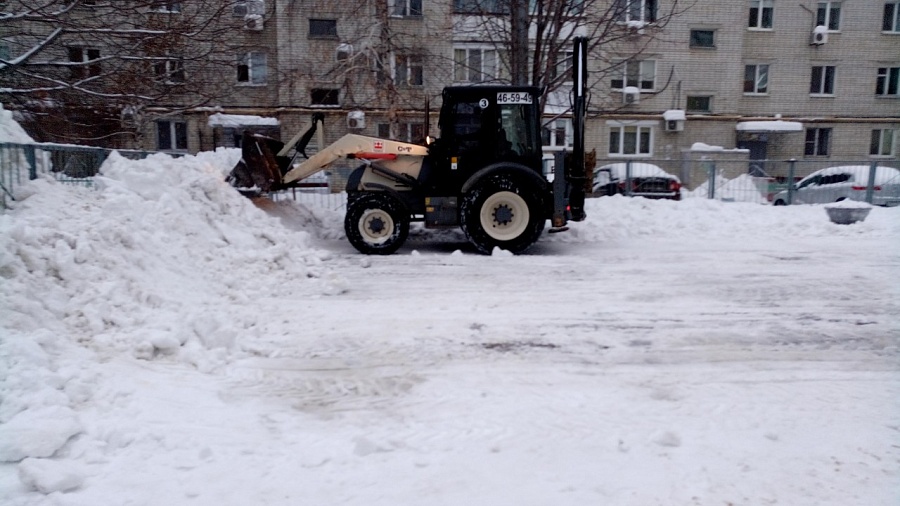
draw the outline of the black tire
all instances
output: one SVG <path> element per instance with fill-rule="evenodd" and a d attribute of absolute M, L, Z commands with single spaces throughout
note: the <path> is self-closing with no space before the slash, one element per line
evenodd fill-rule
<path fill-rule="evenodd" d="M 397 198 L 389 193 L 381 192 L 363 193 L 348 200 L 348 206 L 344 224 L 345 232 L 350 243 L 361 253 L 385 255 L 394 253 L 405 241 L 409 235 L 410 216 L 406 206 Z"/>
<path fill-rule="evenodd" d="M 774 202 L 773 203 L 774 206 L 785 206 L 786 204 L 786 202 L 780 199 L 779 199 Z"/>
<path fill-rule="evenodd" d="M 537 241 L 543 231 L 546 219 L 541 191 L 535 184 L 511 174 L 495 174 L 480 181 L 463 197 L 460 209 L 460 220 L 461 226 L 470 242 L 482 253 L 489 254 L 497 247 L 517 254 L 525 251 Z"/>

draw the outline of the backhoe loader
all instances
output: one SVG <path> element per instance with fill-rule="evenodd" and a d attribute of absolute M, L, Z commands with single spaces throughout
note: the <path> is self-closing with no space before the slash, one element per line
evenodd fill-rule
<path fill-rule="evenodd" d="M 459 226 L 477 250 L 488 254 L 497 248 L 520 254 L 538 241 L 549 218 L 552 232 L 565 230 L 568 221 L 583 221 L 586 174 L 584 163 L 584 121 L 586 106 L 586 39 L 575 40 L 572 95 L 574 138 L 573 153 L 556 155 L 556 176 L 551 183 L 544 173 L 541 134 L 540 88 L 532 86 L 456 86 L 444 88 L 439 121 L 440 137 L 423 145 L 354 134 L 348 134 L 326 147 L 320 140 L 318 152 L 306 158 L 305 149 L 313 135 L 322 133 L 323 115 L 314 115 L 310 128 L 287 143 L 245 134 L 242 150 L 243 157 L 227 180 L 244 194 L 257 194 L 285 189 L 341 160 L 356 159 L 362 164 L 348 176 L 345 230 L 349 242 L 364 254 L 392 254 L 407 240 L 411 221 L 420 221 L 428 228 Z M 299 153 L 305 159 L 295 163 Z M 294 148 L 298 154 L 286 156 Z"/>

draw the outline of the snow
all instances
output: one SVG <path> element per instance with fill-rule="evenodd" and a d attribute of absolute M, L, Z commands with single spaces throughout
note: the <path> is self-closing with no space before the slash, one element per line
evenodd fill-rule
<path fill-rule="evenodd" d="M 803 131 L 803 124 L 799 122 L 786 121 L 780 120 L 773 120 L 769 121 L 750 121 L 738 122 L 736 126 L 736 131 L 761 132 L 798 132 Z"/>
<path fill-rule="evenodd" d="M 33 140 L 18 123 L 13 120 L 12 112 L 7 110 L 0 103 L 0 141 L 14 143 L 33 143 Z"/>
<path fill-rule="evenodd" d="M 897 504 L 900 475 L 900 385 L 897 278 L 900 273 L 900 208 L 873 208 L 864 223 L 833 225 L 819 206 L 777 207 L 696 199 L 674 202 L 614 196 L 587 200 L 588 219 L 564 233 L 546 234 L 528 255 L 476 255 L 459 231 L 413 230 L 409 243 L 391 257 L 359 256 L 342 237 L 342 213 L 289 200 L 252 202 L 222 182 L 240 152 L 228 149 L 177 158 L 159 154 L 137 162 L 111 155 L 95 191 L 44 179 L 28 182 L 0 218 L 0 499 L 3 506 L 327 504 L 372 505 L 534 505 L 553 504 L 678 505 L 760 504 L 889 506 Z M 1 134 L 16 131 L 1 112 Z"/>
<path fill-rule="evenodd" d="M 696 142 L 691 145 L 690 151 L 703 152 L 728 152 L 743 153 L 747 153 L 750 151 L 747 149 L 743 149 L 735 148 L 731 149 L 725 148 L 721 146 L 711 145 L 704 143 L 700 142 Z"/>
<path fill-rule="evenodd" d="M 684 110 L 675 109 L 671 110 L 664 111 L 663 116 L 665 121 L 686 121 L 686 115 Z"/>
<path fill-rule="evenodd" d="M 799 184 L 816 177 L 834 175 L 842 175 L 847 174 L 851 176 L 850 182 L 867 184 L 870 176 L 871 170 L 870 166 L 864 165 L 843 165 L 839 166 L 828 167 L 817 171 L 802 179 Z M 896 168 L 880 165 L 876 167 L 874 184 L 879 185 L 900 184 L 900 171 Z"/>
<path fill-rule="evenodd" d="M 676 176 L 668 173 L 657 165 L 651 164 L 644 162 L 630 162 L 630 176 L 633 178 L 638 178 L 661 177 L 673 179 L 680 182 L 680 179 Z M 628 175 L 629 164 L 626 162 L 617 162 L 619 163 L 608 164 L 594 168 L 595 176 L 602 171 L 609 171 L 609 175 L 611 175 L 613 180 L 620 180 L 624 181 Z M 608 182 L 602 183 L 607 185 Z"/>
<path fill-rule="evenodd" d="M 210 127 L 222 126 L 223 127 L 258 126 L 279 126 L 278 118 L 264 117 L 253 115 L 241 115 L 216 113 L 209 116 L 208 122 Z"/>

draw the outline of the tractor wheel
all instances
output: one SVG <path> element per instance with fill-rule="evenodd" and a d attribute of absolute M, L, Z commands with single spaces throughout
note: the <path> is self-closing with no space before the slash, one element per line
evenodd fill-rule
<path fill-rule="evenodd" d="M 488 254 L 496 247 L 518 254 L 526 250 L 536 242 L 542 233 L 546 220 L 540 190 L 522 178 L 507 174 L 500 174 L 489 176 L 475 185 L 463 198 L 460 210 L 461 225 L 468 239 L 480 252 Z"/>
<path fill-rule="evenodd" d="M 344 224 L 347 237 L 351 244 L 361 253 L 386 255 L 394 253 L 406 240 L 409 233 L 410 217 L 405 205 L 397 198 L 387 193 L 378 192 L 364 194 L 348 200 L 348 207 Z"/>

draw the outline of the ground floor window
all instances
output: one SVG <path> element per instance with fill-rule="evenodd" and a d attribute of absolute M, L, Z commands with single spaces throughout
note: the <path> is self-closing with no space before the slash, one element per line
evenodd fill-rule
<path fill-rule="evenodd" d="M 569 148 L 573 141 L 573 127 L 570 119 L 557 119 L 549 123 L 542 128 L 542 145 L 545 150 L 560 150 Z"/>
<path fill-rule="evenodd" d="M 402 122 L 398 124 L 398 134 L 395 140 L 413 143 L 418 143 L 423 141 L 425 137 L 425 129 L 423 123 L 412 123 Z M 392 138 L 390 131 L 390 124 L 386 123 L 381 123 L 377 125 L 377 136 L 380 138 Z"/>
<path fill-rule="evenodd" d="M 879 156 L 892 156 L 894 153 L 894 149 L 895 129 L 874 129 L 872 131 L 870 149 L 870 155 Z"/>
<path fill-rule="evenodd" d="M 830 151 L 830 144 L 832 132 L 832 128 L 807 128 L 806 133 L 805 147 L 804 154 L 807 156 L 828 156 Z"/>
<path fill-rule="evenodd" d="M 620 126 L 611 126 L 609 136 L 609 154 L 623 156 L 652 155 L 652 145 L 653 129 L 651 126 L 635 125 L 622 125 Z"/>
<path fill-rule="evenodd" d="M 157 149 L 161 151 L 185 151 L 188 149 L 187 136 L 187 123 L 179 121 L 162 121 L 157 121 Z"/>

